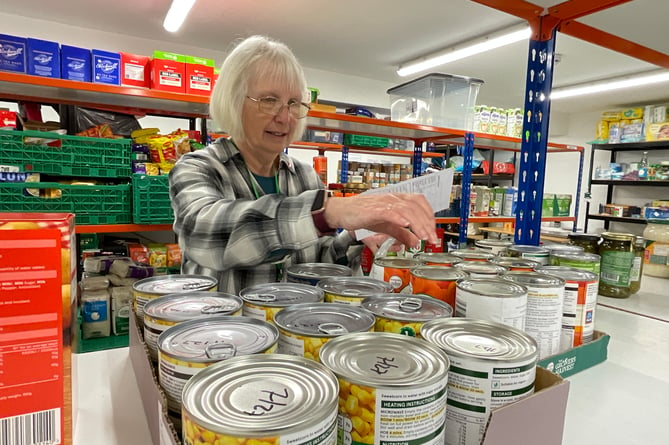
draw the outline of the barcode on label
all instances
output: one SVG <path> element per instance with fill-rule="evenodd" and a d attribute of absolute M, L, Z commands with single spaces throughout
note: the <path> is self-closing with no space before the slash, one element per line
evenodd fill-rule
<path fill-rule="evenodd" d="M 618 281 L 620 277 L 618 274 L 607 272 L 601 272 L 601 277 L 605 280 L 616 282 Z"/>
<path fill-rule="evenodd" d="M 60 408 L 49 410 L 17 416 L 0 419 L 0 445 L 51 445 L 61 443 L 60 418 Z"/>

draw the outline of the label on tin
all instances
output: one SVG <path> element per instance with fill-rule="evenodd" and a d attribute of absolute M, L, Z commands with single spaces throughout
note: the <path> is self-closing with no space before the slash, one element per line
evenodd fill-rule
<path fill-rule="evenodd" d="M 279 339 L 277 352 L 279 353 L 299 356 L 308 358 L 318 362 L 320 362 L 319 356 L 320 348 L 331 338 L 327 337 L 307 337 L 291 333 L 281 330 Z"/>
<path fill-rule="evenodd" d="M 176 323 L 157 319 L 144 315 L 144 338 L 153 360 L 158 360 L 158 348 L 157 344 L 159 335 L 168 328 L 176 324 Z"/>
<path fill-rule="evenodd" d="M 187 362 L 170 357 L 164 354 L 160 354 L 159 375 L 160 386 L 166 394 L 168 409 L 176 413 L 181 412 L 181 406 L 182 394 L 185 383 L 194 375 L 203 368 L 207 367 L 210 363 Z"/>
<path fill-rule="evenodd" d="M 407 293 L 411 294 L 412 290 L 410 284 L 410 280 L 411 276 L 409 268 L 400 268 L 384 267 L 383 280 L 389 283 L 392 287 L 392 293 Z"/>
<path fill-rule="evenodd" d="M 274 308 L 270 307 L 262 307 L 254 305 L 245 301 L 243 305 L 242 311 L 242 315 L 272 323 L 274 322 L 274 315 L 283 308 L 281 307 Z"/>
<path fill-rule="evenodd" d="M 554 257 L 556 258 L 550 262 L 556 265 L 586 270 L 600 275 L 600 263 L 599 259 L 596 261 L 592 260 L 592 261 L 583 260 L 560 257 Z"/>
<path fill-rule="evenodd" d="M 530 362 L 512 364 L 488 363 L 457 356 L 449 355 L 451 362 L 448 380 L 448 398 L 445 425 L 445 445 L 479 445 L 486 427 L 489 414 L 491 410 L 516 401 L 533 393 L 536 368 L 534 360 Z M 479 345 L 483 347 L 491 347 L 484 345 Z"/>
<path fill-rule="evenodd" d="M 365 298 L 357 297 L 351 297 L 330 293 L 326 291 L 324 294 L 324 301 L 330 303 L 339 303 L 351 305 L 356 306 L 360 306 L 362 301 Z"/>
<path fill-rule="evenodd" d="M 579 345 L 592 341 L 594 334 L 594 328 L 595 310 L 598 291 L 598 281 L 593 281 L 589 282 L 585 281 L 576 282 L 572 281 L 566 281 L 563 305 L 562 329 L 561 334 L 560 347 L 561 353 Z"/>
<path fill-rule="evenodd" d="M 457 287 L 456 291 L 455 312 L 457 317 L 463 317 L 498 322 L 522 330 L 525 328 L 525 320 L 527 308 L 527 294 L 523 294 L 513 297 L 486 296 L 469 292 Z"/>
<path fill-rule="evenodd" d="M 541 359 L 555 354 L 559 352 L 561 339 L 564 289 L 562 286 L 558 287 L 539 287 L 525 286 L 528 288 L 527 307 L 525 322 L 525 332 L 537 341 L 539 357 Z"/>
<path fill-rule="evenodd" d="M 538 262 L 543 265 L 548 265 L 549 261 L 549 254 L 547 253 L 534 253 L 524 252 L 519 256 L 522 258 L 530 259 Z"/>
<path fill-rule="evenodd" d="M 405 390 L 393 390 L 354 385 L 340 378 L 340 399 L 345 401 L 344 406 L 340 409 L 338 421 L 338 443 L 349 445 L 397 445 L 401 444 L 430 445 L 441 445 L 443 440 L 446 400 L 446 389 L 443 384 L 436 384 Z M 391 361 L 383 357 L 370 357 L 369 369 L 379 373 L 388 372 L 394 366 Z"/>

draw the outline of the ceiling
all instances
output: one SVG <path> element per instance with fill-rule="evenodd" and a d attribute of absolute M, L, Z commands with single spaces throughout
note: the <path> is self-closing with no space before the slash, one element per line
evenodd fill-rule
<path fill-rule="evenodd" d="M 224 52 L 234 39 L 254 34 L 265 34 L 285 42 L 292 48 L 305 67 L 374 79 L 396 85 L 411 79 L 400 77 L 394 72 L 401 63 L 460 42 L 520 23 L 520 19 L 468 0 L 346 0 L 326 1 L 304 0 L 198 0 L 181 30 L 173 35 L 162 30 L 162 20 L 172 0 L 120 0 L 106 1 L 76 0 L 3 0 L 2 12 L 167 42 L 171 42 Z M 484 80 L 477 103 L 507 107 L 523 106 L 528 45 L 524 42 L 453 63 L 431 71 L 476 77 Z M 553 86 L 557 87 L 632 73 L 658 70 L 656 66 L 559 33 L 555 51 L 563 56 L 555 68 Z M 669 53 L 669 39 L 666 35 L 666 19 L 669 15 L 669 0 L 634 0 L 578 20 L 584 23 L 664 53 Z M 594 111 L 637 104 L 669 102 L 669 85 L 658 85 L 573 99 L 554 100 L 551 106 L 553 111 L 564 112 Z M 548 0 L 532 0 L 536 4 L 547 8 L 561 2 Z"/>

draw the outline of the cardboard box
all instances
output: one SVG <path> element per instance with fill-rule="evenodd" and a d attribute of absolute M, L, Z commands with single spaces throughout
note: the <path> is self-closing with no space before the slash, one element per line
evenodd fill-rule
<path fill-rule="evenodd" d="M 151 76 L 150 85 L 151 89 L 182 93 L 186 92 L 185 56 L 178 54 L 159 51 L 155 51 L 151 60 Z"/>
<path fill-rule="evenodd" d="M 121 84 L 127 86 L 131 86 L 149 88 L 151 75 L 150 66 L 150 58 L 147 56 L 133 54 L 121 52 Z"/>
<path fill-rule="evenodd" d="M 27 74 L 53 78 L 61 78 L 60 43 L 50 41 L 28 38 L 27 41 L 27 55 L 28 67 Z"/>
<path fill-rule="evenodd" d="M 7 110 L 0 110 L 0 129 L 12 129 L 16 128 L 17 120 L 17 116 L 16 112 Z"/>
<path fill-rule="evenodd" d="M 607 333 L 594 330 L 593 341 L 586 343 L 562 353 L 557 354 L 538 361 L 539 366 L 562 377 L 567 377 L 582 371 L 602 362 L 607 359 L 607 349 L 610 337 Z"/>
<path fill-rule="evenodd" d="M 76 253 L 74 225 L 74 215 L 61 213 L 0 213 L 0 365 L 2 385 L 0 389 L 0 419 L 4 425 L 17 428 L 20 443 L 72 444 L 73 430 L 73 411 L 71 344 L 76 304 Z M 21 428 L 21 423 L 32 422 L 35 428 Z M 33 437 L 36 428 L 42 429 L 43 437 Z"/>
<path fill-rule="evenodd" d="M 153 445 L 181 445 L 180 434 L 175 428 L 167 413 L 167 399 L 159 385 L 156 370 L 152 365 L 148 349 L 143 338 L 143 334 L 137 324 L 136 317 L 130 316 L 130 337 L 129 342 L 130 356 L 133 368 L 137 381 L 152 440 Z"/>
<path fill-rule="evenodd" d="M 91 51 L 88 49 L 65 45 L 61 45 L 61 78 L 64 79 L 86 82 L 91 82 L 91 76 L 92 72 L 91 65 Z"/>
<path fill-rule="evenodd" d="M 93 83 L 98 83 L 112 85 L 120 85 L 121 73 L 121 57 L 119 52 L 111 52 L 95 49 L 94 48 L 91 52 L 93 62 L 92 65 L 92 79 Z"/>
<path fill-rule="evenodd" d="M 657 123 L 653 123 L 647 126 L 645 136 L 645 141 L 654 141 L 669 140 L 669 122 L 661 122 Z"/>
<path fill-rule="evenodd" d="M 185 56 L 185 63 L 186 77 L 185 91 L 187 94 L 191 94 L 209 96 L 213 88 L 214 66 L 214 60 L 191 56 Z"/>
<path fill-rule="evenodd" d="M 21 73 L 26 73 L 27 71 L 26 57 L 27 47 L 27 42 L 25 38 L 10 35 L 0 34 L 0 71 L 9 71 Z"/>

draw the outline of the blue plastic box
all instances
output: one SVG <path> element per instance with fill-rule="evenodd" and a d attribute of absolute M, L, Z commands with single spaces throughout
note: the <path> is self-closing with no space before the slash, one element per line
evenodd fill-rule
<path fill-rule="evenodd" d="M 21 73 L 26 73 L 26 60 L 27 42 L 25 38 L 3 34 L 0 34 L 0 70 L 5 71 L 9 71 Z"/>
<path fill-rule="evenodd" d="M 113 85 L 120 85 L 121 81 L 121 58 L 120 53 L 110 52 L 101 50 L 93 49 L 91 53 L 93 61 L 92 66 L 92 82 Z"/>
<path fill-rule="evenodd" d="M 50 41 L 28 38 L 27 41 L 27 52 L 28 68 L 27 73 L 33 75 L 55 78 L 60 78 L 61 69 L 60 62 L 60 48 L 59 43 Z"/>
<path fill-rule="evenodd" d="M 65 45 L 61 45 L 61 78 L 71 80 L 86 82 L 91 82 L 91 51 L 88 49 Z"/>

